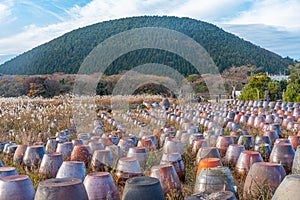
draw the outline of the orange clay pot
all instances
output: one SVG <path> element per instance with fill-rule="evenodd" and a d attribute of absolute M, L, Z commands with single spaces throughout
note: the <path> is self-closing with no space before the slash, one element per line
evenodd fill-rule
<path fill-rule="evenodd" d="M 201 160 L 198 166 L 197 172 L 196 175 L 196 179 L 203 168 L 211 168 L 220 166 L 224 166 L 222 165 L 222 161 L 218 158 L 205 158 Z"/>

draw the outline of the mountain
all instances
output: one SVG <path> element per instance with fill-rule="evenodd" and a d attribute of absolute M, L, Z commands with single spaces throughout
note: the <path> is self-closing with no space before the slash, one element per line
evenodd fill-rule
<path fill-rule="evenodd" d="M 24 53 L 5 63 L 0 66 L 0 73 L 7 74 L 51 74 L 57 72 L 62 72 L 70 74 L 74 74 L 78 72 L 79 67 L 87 55 L 100 43 L 106 39 L 118 33 L 136 28 L 147 27 L 161 27 L 177 31 L 187 35 L 203 46 L 209 54 L 221 72 L 225 69 L 235 66 L 254 65 L 262 71 L 267 71 L 270 73 L 277 73 L 283 71 L 289 64 L 293 64 L 294 60 L 287 58 L 283 58 L 276 54 L 252 44 L 232 34 L 228 33 L 212 24 L 188 18 L 184 18 L 161 16 L 141 16 L 108 21 L 99 23 L 72 31 L 64 35 Z M 197 72 L 190 63 L 180 56 L 168 51 L 156 49 L 142 49 L 127 53 L 115 60 L 105 72 L 107 75 L 116 74 L 130 69 L 136 66 L 147 63 L 160 63 L 175 68 L 182 74 L 186 76 Z"/>

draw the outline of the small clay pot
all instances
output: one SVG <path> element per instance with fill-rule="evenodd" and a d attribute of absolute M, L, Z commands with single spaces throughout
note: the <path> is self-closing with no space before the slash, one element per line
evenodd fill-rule
<path fill-rule="evenodd" d="M 97 172 L 93 173 L 90 173 L 85 177 L 84 182 L 83 181 L 88 197 L 89 200 L 104 200 L 108 199 L 115 200 L 119 200 L 120 198 L 119 192 L 117 188 L 111 175 L 107 172 Z"/>
<path fill-rule="evenodd" d="M 57 147 L 56 152 L 61 153 L 64 159 L 65 160 L 69 160 L 71 156 L 71 154 L 73 150 L 74 145 L 73 144 L 72 142 L 66 142 L 62 143 L 58 143 Z"/>
<path fill-rule="evenodd" d="M 137 177 L 131 178 L 127 180 L 125 185 L 122 197 L 122 200 L 138 200 L 142 199 L 145 200 L 164 200 L 164 194 L 162 188 L 158 179 L 156 178 L 144 176 L 145 177 Z"/>
<path fill-rule="evenodd" d="M 294 161 L 295 152 L 292 145 L 290 144 L 284 143 L 280 143 L 275 145 L 270 155 L 270 162 L 278 163 L 282 164 L 288 174 L 292 169 L 293 159 Z"/>
<path fill-rule="evenodd" d="M 224 157 L 226 153 L 227 149 L 230 144 L 234 144 L 234 140 L 232 136 L 218 136 L 216 144 L 216 146 L 219 150 L 221 157 Z"/>
<path fill-rule="evenodd" d="M 171 164 L 173 165 L 178 176 L 181 181 L 184 181 L 185 179 L 185 173 L 186 173 L 185 169 L 185 165 L 182 159 L 181 154 L 177 153 L 172 153 L 168 154 L 163 154 L 160 164 Z"/>
<path fill-rule="evenodd" d="M 88 147 L 89 146 L 91 151 L 91 155 L 93 155 L 93 153 L 97 150 L 104 150 L 104 146 L 101 142 L 97 141 L 91 141 L 88 143 Z"/>
<path fill-rule="evenodd" d="M 17 175 L 18 173 L 17 169 L 14 167 L 0 167 L 0 178 L 7 177 L 5 176 Z"/>
<path fill-rule="evenodd" d="M 18 146 L 14 154 L 13 160 L 15 165 L 22 165 L 23 163 L 23 158 L 27 148 L 27 145 L 18 145 Z"/>
<path fill-rule="evenodd" d="M 282 165 L 281 164 L 265 162 L 257 162 L 252 165 L 248 174 L 245 181 L 244 188 L 244 198 L 257 198 L 262 195 L 261 192 L 267 190 L 271 192 L 273 191 L 274 192 L 286 175 L 286 173 Z"/>
<path fill-rule="evenodd" d="M 75 161 L 64 161 L 59 169 L 57 173 L 56 178 L 77 178 L 83 180 L 84 180 L 86 172 L 85 162 Z"/>
<path fill-rule="evenodd" d="M 130 147 L 134 147 L 135 145 L 133 140 L 129 138 L 121 138 L 118 144 L 118 145 L 121 149 L 123 157 L 124 156 L 126 156 L 128 151 Z"/>
<path fill-rule="evenodd" d="M 110 171 L 110 170 L 113 166 L 113 155 L 111 151 L 109 150 L 96 150 L 93 155 L 91 163 L 91 167 L 93 171 L 103 172 L 106 171 Z"/>
<path fill-rule="evenodd" d="M 47 140 L 46 146 L 45 150 L 46 148 L 46 152 L 51 153 L 51 152 L 55 152 L 57 148 L 58 140 L 57 142 L 56 138 L 51 138 Z"/>
<path fill-rule="evenodd" d="M 201 147 L 208 147 L 208 144 L 206 140 L 204 139 L 198 139 L 193 141 L 192 149 L 192 153 L 195 154 L 196 154 Z"/>
<path fill-rule="evenodd" d="M 199 193 L 204 192 L 211 193 L 222 190 L 226 190 L 235 193 L 234 186 L 234 180 L 230 171 L 229 168 L 225 167 L 217 167 L 213 168 L 206 168 L 202 169 L 197 178 L 196 181 L 194 188 L 194 193 Z"/>
<path fill-rule="evenodd" d="M 239 137 L 238 144 L 239 144 L 244 146 L 246 150 L 250 150 L 255 147 L 254 146 L 253 136 L 249 135 L 242 135 Z"/>
<path fill-rule="evenodd" d="M 62 178 L 48 179 L 43 181 L 39 183 L 36 194 L 34 199 L 37 200 L 50 200 L 54 199 L 65 200 L 74 200 L 72 199 L 88 200 L 87 192 L 86 191 L 84 186 L 82 182 L 82 180 L 74 178 Z"/>
<path fill-rule="evenodd" d="M 230 144 L 228 148 L 225 156 L 225 163 L 230 166 L 235 166 L 238 159 L 241 153 L 241 152 L 245 151 L 245 147 L 242 145 L 234 144 Z"/>
<path fill-rule="evenodd" d="M 155 145 L 150 138 L 145 138 L 143 139 L 138 141 L 137 147 L 142 147 L 146 148 L 147 151 L 152 151 L 156 149 L 156 146 Z"/>
<path fill-rule="evenodd" d="M 268 130 L 264 132 L 264 136 L 269 136 L 270 139 L 272 144 L 276 143 L 275 142 L 279 137 L 278 133 L 274 130 Z"/>
<path fill-rule="evenodd" d="M 113 158 L 113 165 L 111 166 L 116 167 L 117 165 L 117 163 L 120 157 L 121 159 L 122 155 L 122 152 L 120 147 L 116 145 L 110 145 L 108 146 L 107 147 L 106 145 L 105 150 L 108 150 L 112 152 Z"/>
<path fill-rule="evenodd" d="M 202 159 L 207 158 L 217 158 L 221 159 L 221 158 L 218 148 L 214 147 L 203 147 L 199 149 L 197 153 L 196 160 L 196 164 L 198 165 Z"/>
<path fill-rule="evenodd" d="M 167 154 L 171 153 L 175 153 L 177 152 L 181 154 L 183 154 L 184 150 L 184 148 L 183 143 L 174 138 L 167 137 L 165 140 L 163 148 L 163 152 Z"/>
<path fill-rule="evenodd" d="M 181 184 L 177 174 L 175 170 L 173 165 L 169 164 L 165 164 L 163 165 L 153 166 L 151 169 L 150 177 L 153 177 L 159 179 L 161 186 L 165 195 L 172 195 L 174 192 L 175 189 L 177 193 L 181 191 Z"/>
<path fill-rule="evenodd" d="M 299 147 L 300 143 L 300 136 L 289 136 L 288 138 L 291 143 L 292 144 L 295 151 L 296 151 L 298 145 Z"/>
<path fill-rule="evenodd" d="M 143 170 L 145 169 L 147 160 L 148 158 L 148 152 L 146 148 L 147 147 L 132 147 L 128 149 L 127 157 L 136 157 L 139 162 L 140 165 Z"/>
<path fill-rule="evenodd" d="M 91 160 L 91 158 L 92 156 L 90 147 L 87 145 L 76 145 L 73 150 L 71 154 L 71 161 L 81 161 L 85 163 L 86 165 L 87 166 L 88 166 Z"/>
<path fill-rule="evenodd" d="M 83 145 L 84 143 L 85 142 L 81 139 L 73 139 L 72 142 L 73 146 L 79 145 Z"/>
<path fill-rule="evenodd" d="M 269 136 L 261 136 L 259 135 L 255 137 L 255 145 L 256 145 L 265 144 L 263 143 L 269 144 L 270 147 L 272 147 L 272 143 Z"/>
<path fill-rule="evenodd" d="M 249 171 L 252 165 L 257 162 L 263 162 L 263 160 L 259 152 L 251 151 L 242 151 L 240 155 L 235 167 L 235 170 L 237 174 L 243 178 L 245 178 Z"/>
<path fill-rule="evenodd" d="M 37 170 L 41 162 L 43 157 L 46 152 L 44 148 L 44 146 L 40 145 L 35 145 L 33 146 L 29 146 L 27 147 L 23 158 L 23 162 L 24 164 L 29 170 L 33 168 Z"/>
<path fill-rule="evenodd" d="M 58 171 L 63 162 L 63 157 L 61 153 L 53 152 L 55 153 L 49 153 L 45 154 L 42 160 L 41 165 L 39 169 L 39 175 L 41 178 L 45 178 L 47 179 L 51 178 L 55 178 Z"/>
<path fill-rule="evenodd" d="M 35 193 L 34 187 L 30 179 L 27 175 L 11 175 L 0 179 L 0 200 L 17 199 L 27 200 L 31 200 L 34 199 Z"/>
<path fill-rule="evenodd" d="M 222 165 L 222 161 L 218 158 L 205 158 L 201 160 L 198 166 L 197 172 L 196 175 L 196 179 L 203 168 L 211 168 L 220 166 L 224 166 Z"/>
<path fill-rule="evenodd" d="M 125 182 L 127 179 L 138 176 L 142 176 L 143 174 L 141 170 L 141 168 L 137 159 L 138 158 L 132 157 L 124 157 L 119 159 L 118 164 L 116 170 L 116 178 L 117 178 L 116 182 L 119 183 Z"/>

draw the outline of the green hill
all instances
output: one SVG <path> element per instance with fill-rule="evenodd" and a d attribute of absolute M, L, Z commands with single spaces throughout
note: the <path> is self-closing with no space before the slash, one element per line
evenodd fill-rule
<path fill-rule="evenodd" d="M 192 38 L 204 47 L 210 55 L 218 67 L 220 71 L 222 71 L 233 66 L 254 65 L 263 71 L 267 71 L 271 73 L 276 73 L 285 70 L 289 64 L 293 64 L 293 60 L 287 58 L 283 58 L 276 54 L 252 44 L 232 34 L 226 32 L 214 25 L 204 22 L 188 18 L 147 16 L 141 17 L 133 17 L 103 22 L 75 30 L 22 54 L 0 66 L 0 73 L 7 74 L 51 74 L 57 72 L 62 72 L 70 74 L 77 73 L 80 66 L 86 56 L 100 43 L 106 39 L 118 33 L 135 28 L 148 27 L 162 27 L 178 31 Z M 112 63 L 106 72 L 109 76 L 145 63 L 157 63 L 164 64 L 179 70 L 180 73 L 186 75 L 197 73 L 190 63 L 179 56 L 167 51 L 152 49 L 143 49 L 134 51 L 120 57 Z"/>

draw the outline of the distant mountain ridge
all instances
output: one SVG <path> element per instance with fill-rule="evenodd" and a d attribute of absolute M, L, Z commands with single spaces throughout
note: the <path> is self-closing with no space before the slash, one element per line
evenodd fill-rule
<path fill-rule="evenodd" d="M 201 21 L 188 18 L 149 16 L 144 16 L 140 17 L 132 17 L 102 22 L 72 31 L 49 42 L 34 48 L 8 61 L 0 66 L 0 73 L 7 74 L 22 74 L 26 75 L 37 74 L 51 74 L 57 72 L 62 72 L 68 74 L 76 74 L 85 57 L 100 43 L 106 39 L 118 33 L 136 28 L 147 27 L 162 27 L 180 32 L 192 38 L 205 48 L 221 72 L 233 66 L 254 65 L 262 71 L 267 71 L 270 73 L 278 73 L 287 69 L 287 66 L 295 62 L 291 59 L 282 57 L 274 53 L 252 44 L 232 34 L 226 32 L 214 25 Z M 154 49 L 143 49 L 128 53 L 120 57 L 112 63 L 105 73 L 109 75 L 132 69 L 134 67 L 146 63 L 158 63 L 170 66 L 176 69 L 182 74 L 186 76 L 197 72 L 190 63 L 179 56 L 166 51 Z"/>

